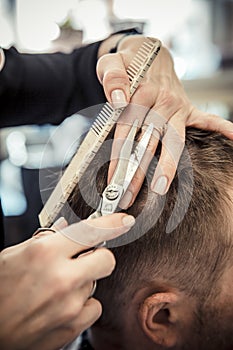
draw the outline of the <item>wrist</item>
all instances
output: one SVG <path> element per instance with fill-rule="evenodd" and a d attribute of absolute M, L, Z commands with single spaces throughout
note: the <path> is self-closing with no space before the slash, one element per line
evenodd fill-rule
<path fill-rule="evenodd" d="M 110 36 L 103 41 L 102 42 L 99 47 L 98 54 L 97 59 L 98 57 L 98 59 L 104 55 L 108 54 L 109 52 L 117 43 L 123 36 L 122 34 L 115 34 Z"/>
<path fill-rule="evenodd" d="M 102 42 L 99 48 L 98 54 L 98 58 L 99 58 L 104 55 L 109 53 L 113 53 L 117 52 L 118 48 L 118 46 L 121 42 L 126 36 L 134 35 L 138 35 L 142 34 L 140 31 L 134 28 L 130 29 L 128 29 L 117 32 L 112 34 Z"/>

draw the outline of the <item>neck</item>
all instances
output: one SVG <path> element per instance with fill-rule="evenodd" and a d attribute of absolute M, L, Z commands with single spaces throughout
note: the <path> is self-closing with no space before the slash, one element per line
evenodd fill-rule
<path fill-rule="evenodd" d="M 151 350 L 151 349 L 155 350 L 155 344 L 150 341 L 145 335 L 141 329 L 132 321 L 129 329 L 126 324 L 121 330 L 107 330 L 101 327 L 95 326 L 91 327 L 91 328 L 88 332 L 88 338 L 94 350 L 130 350 L 128 349 L 140 350 L 144 349 Z"/>
<path fill-rule="evenodd" d="M 143 331 L 138 318 L 138 312 L 142 299 L 143 301 L 148 292 L 146 288 L 143 288 L 135 294 L 130 303 L 126 303 L 120 307 L 121 311 L 118 312 L 118 316 L 121 315 L 119 318 L 119 325 L 116 327 L 113 326 L 106 329 L 106 326 L 101 326 L 98 321 L 88 332 L 88 338 L 92 346 L 96 350 L 127 350 L 132 349 L 137 350 L 146 349 L 148 350 L 153 349 L 153 350 L 157 349 L 154 343 L 147 337 Z M 105 309 L 107 309 L 107 305 L 105 305 Z"/>
<path fill-rule="evenodd" d="M 109 332 L 105 331 L 98 327 L 92 327 L 88 332 L 88 338 L 94 350 L 123 350 L 123 344 L 122 337 L 116 334 L 117 332 L 113 331 L 109 331 Z"/>

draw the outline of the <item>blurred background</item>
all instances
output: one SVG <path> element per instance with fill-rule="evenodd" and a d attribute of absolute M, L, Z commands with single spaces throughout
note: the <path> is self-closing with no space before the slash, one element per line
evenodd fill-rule
<path fill-rule="evenodd" d="M 233 121 L 233 0 L 146 0 L 140 1 L 128 0 L 0 0 L 0 45 L 5 48 L 15 46 L 20 52 L 53 52 L 57 51 L 70 52 L 75 48 L 90 42 L 103 39 L 112 32 L 132 27 L 138 27 L 145 35 L 157 37 L 169 48 L 174 58 L 176 71 L 193 103 L 201 109 L 216 114 Z M 73 148 L 78 134 L 81 135 L 87 126 L 87 122 L 84 117 L 81 124 L 79 115 L 75 115 L 66 119 L 58 129 L 51 125 L 37 126 L 27 126 L 1 129 L 0 134 L 0 190 L 5 217 L 6 239 L 7 246 L 16 243 L 30 236 L 39 225 L 37 217 L 42 205 L 39 187 L 39 169 L 44 148 L 47 143 L 46 159 L 43 159 L 43 167 L 54 170 L 62 165 L 67 148 L 73 140 Z M 52 133 L 54 137 L 48 142 Z"/>

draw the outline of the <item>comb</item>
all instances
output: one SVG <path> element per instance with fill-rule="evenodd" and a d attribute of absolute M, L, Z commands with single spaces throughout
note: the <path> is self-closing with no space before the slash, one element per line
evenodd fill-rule
<path fill-rule="evenodd" d="M 121 114 L 126 107 L 114 109 L 110 103 L 106 102 L 97 117 L 83 141 L 79 147 L 77 152 L 72 159 L 58 183 L 45 204 L 39 215 L 39 219 L 41 227 L 50 227 L 69 198 L 73 190 L 104 141 Z M 159 51 L 162 43 L 156 39 L 147 37 L 130 64 L 126 70 L 130 81 L 130 96 L 131 98 Z"/>

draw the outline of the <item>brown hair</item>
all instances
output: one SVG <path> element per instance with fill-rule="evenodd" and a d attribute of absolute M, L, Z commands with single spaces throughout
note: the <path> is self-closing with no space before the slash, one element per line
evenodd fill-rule
<path fill-rule="evenodd" d="M 137 224 L 128 234 L 139 238 L 129 243 L 112 249 L 117 261 L 116 269 L 112 275 L 98 284 L 97 296 L 106 304 L 111 303 L 115 319 L 120 307 L 126 298 L 130 298 L 137 289 L 148 283 L 154 283 L 158 280 L 166 280 L 171 285 L 185 291 L 188 295 L 197 296 L 204 300 L 212 294 L 217 292 L 215 286 L 226 266 L 232 263 L 232 244 L 233 238 L 232 201 L 230 197 L 233 192 L 232 181 L 233 161 L 233 142 L 218 134 L 189 128 L 186 137 L 186 147 L 180 160 L 176 176 L 166 196 L 162 197 L 157 195 L 151 191 L 148 185 L 150 178 L 145 181 L 135 203 L 127 212 L 139 217 Z M 79 185 L 82 191 L 77 188 L 74 192 L 71 201 L 71 205 L 78 216 L 85 219 L 97 205 L 99 199 L 98 195 L 106 185 L 106 181 L 111 144 L 106 142 L 87 171 L 85 176 Z M 156 157 L 151 166 L 148 174 L 152 174 L 156 162 Z M 95 188 L 95 178 L 97 185 L 97 192 Z M 175 229 L 167 229 L 169 225 Z M 186 207 L 185 214 L 181 211 Z M 85 201 L 81 194 L 85 194 Z M 141 236 L 142 231 L 146 233 Z M 101 168 L 99 164 L 104 164 Z"/>

